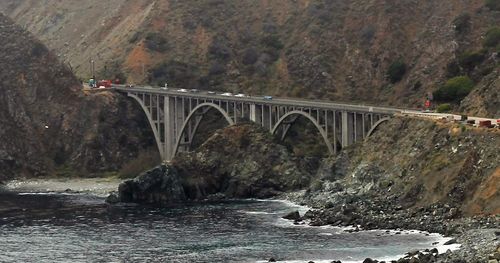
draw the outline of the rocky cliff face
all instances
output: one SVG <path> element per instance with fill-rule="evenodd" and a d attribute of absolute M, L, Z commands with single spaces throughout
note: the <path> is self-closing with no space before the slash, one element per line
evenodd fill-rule
<path fill-rule="evenodd" d="M 131 82 L 171 83 L 175 87 L 198 87 L 251 93 L 357 101 L 408 106 L 422 106 L 426 95 L 441 86 L 448 78 L 458 75 L 469 75 L 477 84 L 498 65 L 495 48 L 482 50 L 484 37 L 488 29 L 500 24 L 498 12 L 487 7 L 484 0 L 462 1 L 405 0 L 401 1 L 330 0 L 242 1 L 209 0 L 197 1 L 161 1 L 145 0 L 133 1 L 117 0 L 107 1 L 5 0 L 0 3 L 0 9 L 39 37 L 74 67 L 80 76 L 89 77 L 89 59 L 94 57 L 103 76 L 126 74 Z M 493 115 L 489 107 L 477 113 Z M 392 65 L 394 75 L 387 76 Z M 472 53 L 477 52 L 472 58 L 464 55 Z"/>
<path fill-rule="evenodd" d="M 4 16 L 0 15 L 0 173 L 0 179 L 16 176 L 54 175 L 59 169 L 70 175 L 80 174 L 87 175 L 117 169 L 125 162 L 137 157 L 140 152 L 152 145 L 146 124 L 141 122 L 142 113 L 128 101 L 120 95 L 108 93 L 85 94 L 79 82 L 68 67 L 60 63 L 55 55 L 40 42 Z"/>

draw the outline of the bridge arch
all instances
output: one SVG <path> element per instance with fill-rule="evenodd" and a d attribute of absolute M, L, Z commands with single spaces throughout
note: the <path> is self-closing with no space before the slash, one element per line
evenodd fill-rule
<path fill-rule="evenodd" d="M 148 109 L 144 103 L 142 99 L 141 99 L 137 96 L 131 93 L 128 93 L 128 96 L 132 98 L 138 102 L 146 116 L 151 127 L 152 133 L 153 131 L 154 136 L 161 158 L 164 159 L 166 153 L 164 151 L 163 146 L 162 148 L 163 143 L 162 143 L 158 128 L 156 126 L 150 111 Z"/>
<path fill-rule="evenodd" d="M 388 117 L 384 117 L 386 118 L 383 118 L 379 120 L 374 124 L 373 125 L 371 128 L 368 132 L 365 138 L 366 141 L 375 131 L 378 127 L 379 126 L 383 123 L 388 121 L 391 119 Z"/>
<path fill-rule="evenodd" d="M 213 103 L 202 103 L 196 106 L 189 114 L 183 124 L 179 133 L 178 134 L 174 148 L 173 147 L 172 157 L 175 157 L 179 149 L 182 140 L 190 121 L 201 111 L 201 117 L 196 122 L 193 128 L 192 134 L 188 134 L 189 138 L 189 143 L 191 144 L 200 124 L 203 117 L 210 109 L 214 109 L 218 111 L 224 118 L 227 122 L 229 126 L 234 124 L 234 122 L 226 111 L 219 106 Z"/>
<path fill-rule="evenodd" d="M 331 155 L 335 154 L 334 153 L 334 148 L 329 140 L 326 132 L 317 121 L 316 119 L 315 119 L 310 115 L 305 112 L 301 111 L 291 111 L 281 117 L 274 126 L 271 132 L 274 136 L 278 130 L 279 127 L 289 118 L 293 118 L 293 122 L 295 122 L 296 121 L 298 117 L 304 117 L 314 124 L 314 125 L 317 129 L 322 137 L 327 147 L 330 154 Z M 284 134 L 282 135 L 282 139 L 284 139 L 289 130 L 289 127 L 285 127 Z"/>

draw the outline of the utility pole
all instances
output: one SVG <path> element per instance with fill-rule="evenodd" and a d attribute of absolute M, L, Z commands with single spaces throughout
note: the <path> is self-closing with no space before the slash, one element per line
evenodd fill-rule
<path fill-rule="evenodd" d="M 96 80 L 95 73 L 95 61 L 93 60 L 91 61 L 92 65 L 92 75 L 94 80 Z"/>

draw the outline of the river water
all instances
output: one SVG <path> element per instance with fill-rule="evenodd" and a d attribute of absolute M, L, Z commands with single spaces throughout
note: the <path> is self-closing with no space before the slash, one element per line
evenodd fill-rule
<path fill-rule="evenodd" d="M 0 193 L 0 262 L 266 262 L 271 258 L 288 262 L 329 262 L 336 259 L 345 262 L 360 262 L 368 257 L 381 260 L 394 259 L 411 250 L 437 247 L 442 252 L 449 248 L 442 245 L 447 239 L 435 234 L 427 234 L 414 231 L 364 231 L 356 233 L 349 233 L 339 228 L 296 225 L 280 216 L 297 209 L 304 213 L 305 208 L 279 201 L 241 200 L 219 203 L 192 204 L 177 207 L 161 208 L 138 206 L 109 206 L 104 203 L 103 188 L 75 193 L 52 192 L 42 183 L 44 191 L 16 182 L 12 188 L 18 193 Z M 47 183 L 56 188 L 65 188 L 67 184 Z M 104 183 L 105 188 L 113 184 Z"/>

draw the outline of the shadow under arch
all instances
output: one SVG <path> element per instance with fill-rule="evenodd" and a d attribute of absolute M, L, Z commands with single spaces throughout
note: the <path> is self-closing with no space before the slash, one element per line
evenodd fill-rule
<path fill-rule="evenodd" d="M 365 138 L 366 141 L 376 130 L 381 124 L 390 120 L 392 118 L 386 117 L 384 118 L 383 118 L 377 121 L 371 128 L 368 132 Z"/>
<path fill-rule="evenodd" d="M 319 132 L 323 139 L 328 149 L 330 155 L 334 155 L 334 148 L 329 140 L 326 132 L 316 120 L 311 116 L 305 112 L 301 111 L 291 111 L 281 117 L 275 125 L 271 131 L 272 134 L 275 135 L 279 129 L 285 122 L 288 118 L 293 118 L 292 123 L 296 121 L 298 117 L 304 117 L 312 123 L 316 128 Z M 291 125 L 287 127 L 286 126 L 281 137 L 282 141 L 283 140 L 288 132 Z"/>
<path fill-rule="evenodd" d="M 214 109 L 218 111 L 224 118 L 228 124 L 227 127 L 235 124 L 227 112 L 219 106 L 213 103 L 202 103 L 196 106 L 190 113 L 187 117 L 183 124 L 179 134 L 178 134 L 175 145 L 173 149 L 172 157 L 175 157 L 179 150 L 180 145 L 187 128 L 190 122 L 195 117 L 200 117 L 194 121 L 196 121 L 193 128 L 191 134 L 188 134 L 189 138 L 188 142 L 189 142 L 190 147 L 192 143 L 195 135 L 203 118 L 207 113 L 210 109 Z"/>

